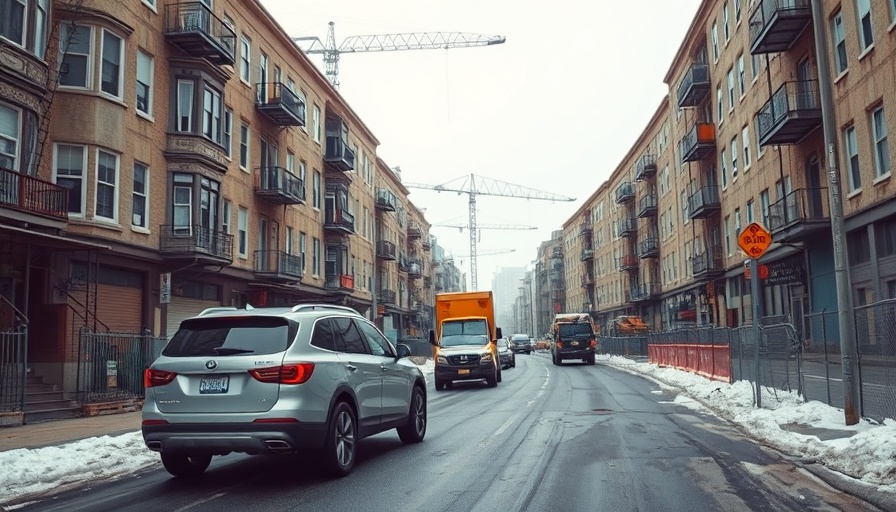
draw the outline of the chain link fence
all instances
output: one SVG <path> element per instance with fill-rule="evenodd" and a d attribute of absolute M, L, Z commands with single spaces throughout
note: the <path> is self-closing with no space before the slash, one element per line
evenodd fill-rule
<path fill-rule="evenodd" d="M 856 338 L 858 346 L 858 366 L 861 408 L 862 415 L 878 420 L 886 418 L 896 418 L 896 299 L 890 299 L 855 308 L 855 318 Z"/>

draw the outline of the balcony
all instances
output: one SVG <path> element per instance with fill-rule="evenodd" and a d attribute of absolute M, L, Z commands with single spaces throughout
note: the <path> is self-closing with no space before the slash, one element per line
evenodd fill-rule
<path fill-rule="evenodd" d="M 232 263 L 233 236 L 214 229 L 196 224 L 192 225 L 160 225 L 160 251 L 167 260 L 190 260 L 201 264 L 216 265 L 228 265 Z"/>
<path fill-rule="evenodd" d="M 377 299 L 380 304 L 385 305 L 396 305 L 396 291 L 389 289 L 381 289 L 377 295 Z"/>
<path fill-rule="evenodd" d="M 778 53 L 789 50 L 812 21 L 810 0 L 761 0 L 754 8 L 749 18 L 750 54 Z"/>
<path fill-rule="evenodd" d="M 635 303 L 648 301 L 657 299 L 660 293 L 660 289 L 659 285 L 651 283 L 644 283 L 632 287 L 629 291 L 629 301 Z"/>
<path fill-rule="evenodd" d="M 355 157 L 354 152 L 347 146 L 348 136 L 348 128 L 344 121 L 338 116 L 327 116 L 326 121 L 326 141 L 324 157 L 324 161 L 328 167 L 340 172 L 346 172 L 354 169 L 355 161 Z"/>
<path fill-rule="evenodd" d="M 827 188 L 813 188 L 811 189 L 798 189 L 791 192 L 783 198 L 769 206 L 768 217 L 768 227 L 776 242 L 790 242 L 799 240 L 821 231 L 826 231 L 830 234 L 831 225 L 829 209 L 829 198 Z"/>
<path fill-rule="evenodd" d="M 718 186 L 704 186 L 688 198 L 688 214 L 690 219 L 700 219 L 705 218 L 720 211 L 721 207 L 719 190 Z"/>
<path fill-rule="evenodd" d="M 334 233 L 341 234 L 351 234 L 355 233 L 355 223 L 353 214 L 341 208 L 328 205 L 325 212 L 324 230 Z"/>
<path fill-rule="evenodd" d="M 772 144 L 791 144 L 800 142 L 811 132 L 822 125 L 819 88 L 816 80 L 785 82 L 763 106 L 757 114 L 758 136 L 760 146 Z"/>
<path fill-rule="evenodd" d="M 692 128 L 679 143 L 679 151 L 682 163 L 698 161 L 708 156 L 714 155 L 716 146 L 715 141 L 715 127 L 712 123 L 698 122 Z"/>
<path fill-rule="evenodd" d="M 637 218 L 647 218 L 656 216 L 658 204 L 656 194 L 651 192 L 640 199 L 637 214 Z"/>
<path fill-rule="evenodd" d="M 424 237 L 421 242 L 421 246 L 424 251 L 430 251 L 431 249 L 431 242 L 428 237 Z"/>
<path fill-rule="evenodd" d="M 641 241 L 638 246 L 638 254 L 640 259 L 653 258 L 657 257 L 659 254 L 659 241 L 657 237 L 653 236 L 649 236 Z"/>
<path fill-rule="evenodd" d="M 408 225 L 407 236 L 408 240 L 413 240 L 421 238 L 423 234 L 423 232 L 419 224 L 415 222 L 413 222 Z"/>
<path fill-rule="evenodd" d="M 552 249 L 551 256 L 553 258 L 563 258 L 563 251 L 562 247 L 558 246 Z"/>
<path fill-rule="evenodd" d="M 236 37 L 234 29 L 214 14 L 210 8 L 201 1 L 171 3 L 165 6 L 165 25 L 164 32 L 166 39 L 186 53 L 191 56 L 204 58 L 217 65 L 228 65 L 232 66 L 235 62 L 235 45 Z"/>
<path fill-rule="evenodd" d="M 304 182 L 286 169 L 281 167 L 259 167 L 254 170 L 255 194 L 269 202 L 279 205 L 300 204 L 305 203 L 305 191 Z"/>
<path fill-rule="evenodd" d="M 392 212 L 396 211 L 398 202 L 396 195 L 390 190 L 380 188 L 376 190 L 376 208 L 379 210 Z"/>
<path fill-rule="evenodd" d="M 579 228 L 579 234 L 582 236 L 588 236 L 592 234 L 593 230 L 593 226 L 591 218 L 584 220 L 580 223 Z"/>
<path fill-rule="evenodd" d="M 68 221 L 68 208 L 69 190 L 59 185 L 16 172 L 10 169 L 0 167 L 0 208 L 9 209 L 58 221 Z"/>
<path fill-rule="evenodd" d="M 707 253 L 695 254 L 692 261 L 692 268 L 695 279 L 700 279 L 716 277 L 724 273 L 724 260 L 722 248 L 719 246 L 713 246 Z"/>
<path fill-rule="evenodd" d="M 418 278 L 422 277 L 423 273 L 423 265 L 420 259 L 416 258 L 410 258 L 407 262 L 407 272 L 410 278 Z"/>
<path fill-rule="evenodd" d="M 595 280 L 594 275 L 590 273 L 587 273 L 580 276 L 581 281 L 581 285 L 584 287 L 588 287 L 594 284 Z"/>
<path fill-rule="evenodd" d="M 326 274 L 325 279 L 325 288 L 329 291 L 344 294 L 351 294 L 354 290 L 354 276 L 350 274 Z"/>
<path fill-rule="evenodd" d="M 682 79 L 678 89 L 678 107 L 697 107 L 706 97 L 711 87 L 708 64 L 703 63 L 694 63 L 689 69 Z"/>
<path fill-rule="evenodd" d="M 630 182 L 622 182 L 616 190 L 615 196 L 617 204 L 624 204 L 629 202 L 633 200 L 635 196 L 634 187 Z"/>
<path fill-rule="evenodd" d="M 304 102 L 296 93 L 280 82 L 256 84 L 256 109 L 267 116 L 272 122 L 279 126 L 304 126 L 306 117 L 306 106 Z"/>
<path fill-rule="evenodd" d="M 637 222 L 634 218 L 620 219 L 617 224 L 617 232 L 619 237 L 628 237 L 633 236 L 637 234 Z"/>
<path fill-rule="evenodd" d="M 388 260 L 393 261 L 397 259 L 397 248 L 396 244 L 390 241 L 385 240 L 381 240 L 377 242 L 376 253 L 376 257 L 384 260 Z"/>
<path fill-rule="evenodd" d="M 639 258 L 634 255 L 625 255 L 618 258 L 618 267 L 620 271 L 630 271 L 637 270 L 639 266 Z"/>
<path fill-rule="evenodd" d="M 254 255 L 254 268 L 256 279 L 283 282 L 290 282 L 299 281 L 303 275 L 302 260 L 301 256 L 289 254 L 283 251 L 275 250 L 257 250 Z"/>
<path fill-rule="evenodd" d="M 638 160 L 635 179 L 639 181 L 651 178 L 656 174 L 657 169 L 656 156 L 652 154 L 645 154 Z"/>
<path fill-rule="evenodd" d="M 592 249 L 583 249 L 581 253 L 581 261 L 586 261 L 593 260 L 594 256 L 594 250 Z"/>

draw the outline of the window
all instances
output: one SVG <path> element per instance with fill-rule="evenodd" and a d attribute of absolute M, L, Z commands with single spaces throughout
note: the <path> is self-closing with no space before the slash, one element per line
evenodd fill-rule
<path fill-rule="evenodd" d="M 896 217 L 890 217 L 874 224 L 875 234 L 875 243 L 877 247 L 877 256 L 883 258 L 896 255 Z"/>
<path fill-rule="evenodd" d="M 312 271 L 313 275 L 318 276 L 320 275 L 321 251 L 321 241 L 317 237 L 313 237 L 312 244 Z"/>
<path fill-rule="evenodd" d="M 867 229 L 861 228 L 855 231 L 847 233 L 847 245 L 849 260 L 850 264 L 856 264 L 867 263 L 871 261 L 871 255 L 870 244 Z"/>
<path fill-rule="evenodd" d="M 245 123 L 241 123 L 240 132 L 241 139 L 240 140 L 240 149 L 239 164 L 241 170 L 248 170 L 249 152 L 249 139 L 250 135 L 249 130 L 249 126 Z"/>
<path fill-rule="evenodd" d="M 231 224 L 232 210 L 232 203 L 228 200 L 224 200 L 222 207 L 222 232 L 226 234 L 231 234 L 232 232 Z"/>
<path fill-rule="evenodd" d="M 719 58 L 718 33 L 718 27 L 717 22 L 714 21 L 712 26 L 711 37 L 712 54 L 714 62 L 717 62 Z"/>
<path fill-rule="evenodd" d="M 123 66 L 122 67 L 124 47 L 123 40 L 107 30 L 103 30 L 102 49 L 102 59 L 100 72 L 101 74 L 101 91 L 114 97 L 120 99 L 122 98 Z"/>
<path fill-rule="evenodd" d="M 741 18 L 741 1 L 739 0 L 734 0 L 734 7 L 735 23 L 739 23 Z"/>
<path fill-rule="evenodd" d="M 243 259 L 247 258 L 248 248 L 247 249 L 248 231 L 248 212 L 246 208 L 240 207 L 238 211 L 238 255 Z"/>
<path fill-rule="evenodd" d="M 189 132 L 193 131 L 194 82 L 187 80 L 178 80 L 177 85 L 177 118 L 176 131 L 185 132 Z"/>
<path fill-rule="evenodd" d="M 66 144 L 57 144 L 54 149 L 54 177 L 55 183 L 69 191 L 68 198 L 68 214 L 75 216 L 85 216 L 86 188 L 84 184 L 86 163 L 86 147 Z"/>
<path fill-rule="evenodd" d="M 0 167 L 18 171 L 19 169 L 18 163 L 21 134 L 21 111 L 6 105 L 0 103 Z"/>
<path fill-rule="evenodd" d="M 747 202 L 746 208 L 747 212 L 747 218 L 746 220 L 748 224 L 753 223 L 754 221 L 754 202 L 752 198 Z"/>
<path fill-rule="evenodd" d="M 860 47 L 863 52 L 869 48 L 874 42 L 873 36 L 870 0 L 856 0 L 856 4 L 859 23 L 858 27 Z"/>
<path fill-rule="evenodd" d="M 134 166 L 133 184 L 132 203 L 132 226 L 145 229 L 148 229 L 148 202 L 149 170 L 147 165 L 135 161 Z"/>
<path fill-rule="evenodd" d="M 192 232 L 192 194 L 193 179 L 191 175 L 185 174 L 175 174 L 173 177 L 173 203 L 172 207 L 173 233 L 180 235 L 190 235 Z"/>
<path fill-rule="evenodd" d="M 731 140 L 730 146 L 731 156 L 731 173 L 733 178 L 736 179 L 738 175 L 738 145 L 737 134 Z"/>
<path fill-rule="evenodd" d="M 735 103 L 735 98 L 734 71 L 733 67 L 728 70 L 727 77 L 728 103 L 729 110 L 733 110 Z"/>
<path fill-rule="evenodd" d="M 760 194 L 760 205 L 762 218 L 762 222 L 764 226 L 768 227 L 769 205 L 769 193 L 768 189 L 764 189 Z"/>
<path fill-rule="evenodd" d="M 730 30 L 729 13 L 728 4 L 726 0 L 723 5 L 723 33 L 724 39 L 726 43 L 730 40 Z"/>
<path fill-rule="evenodd" d="M 761 66 L 760 54 L 753 54 L 751 60 L 751 72 L 752 77 L 751 79 L 753 83 L 758 79 Z"/>
<path fill-rule="evenodd" d="M 723 122 L 724 117 L 723 102 L 723 97 L 722 90 L 721 86 L 717 86 L 717 109 L 718 123 L 720 126 Z"/>
<path fill-rule="evenodd" d="M 887 134 L 887 126 L 883 107 L 879 107 L 872 112 L 871 119 L 871 125 L 874 144 L 875 168 L 876 177 L 880 177 L 889 174 L 890 170 L 890 162 L 888 141 Z"/>
<path fill-rule="evenodd" d="M 742 132 L 743 154 L 744 158 L 743 161 L 744 167 L 744 171 L 748 170 L 751 165 L 752 161 L 752 157 L 750 149 L 750 142 L 749 125 L 744 125 Z"/>
<path fill-rule="evenodd" d="M 117 190 L 119 163 L 119 156 L 102 150 L 97 149 L 97 168 L 95 208 L 95 216 L 102 219 L 117 222 L 118 198 Z"/>
<path fill-rule="evenodd" d="M 848 60 L 845 41 L 845 31 L 843 25 L 842 11 L 838 11 L 831 21 L 832 38 L 834 45 L 835 66 L 838 75 L 846 71 L 848 67 Z"/>
<path fill-rule="evenodd" d="M 226 155 L 228 159 L 232 157 L 232 129 L 233 111 L 229 108 L 225 108 L 224 112 L 223 131 L 223 136 L 222 140 Z"/>
<path fill-rule="evenodd" d="M 306 251 L 307 249 L 307 236 L 305 232 L 300 232 L 299 237 L 299 253 L 301 264 L 301 274 L 304 275 L 307 267 Z"/>
<path fill-rule="evenodd" d="M 63 87 L 87 88 L 91 87 L 91 41 L 93 32 L 91 27 L 74 25 L 66 23 L 60 23 L 60 41 L 64 41 L 60 70 L 59 85 Z"/>
<path fill-rule="evenodd" d="M 291 151 L 287 151 L 285 166 L 286 164 L 286 170 L 294 174 L 294 166 L 295 156 L 293 152 Z"/>
<path fill-rule="evenodd" d="M 136 92 L 136 107 L 137 111 L 151 117 L 152 115 L 152 89 L 154 68 L 153 58 L 139 49 L 137 53 Z"/>
<path fill-rule="evenodd" d="M 861 189 L 861 174 L 859 166 L 859 160 L 858 151 L 855 128 L 854 126 L 849 126 L 844 132 L 846 155 L 850 186 L 850 191 L 856 191 Z"/>
<path fill-rule="evenodd" d="M 313 107 L 313 114 L 312 118 L 313 126 L 313 140 L 318 143 L 322 142 L 321 141 L 321 112 L 319 107 L 315 104 Z"/>
<path fill-rule="evenodd" d="M 0 36 L 20 46 L 24 46 L 25 42 L 26 5 L 24 0 L 3 0 L 0 4 Z"/>
<path fill-rule="evenodd" d="M 219 92 L 207 86 L 204 88 L 203 101 L 203 134 L 214 142 L 222 143 L 221 132 L 221 119 L 222 107 L 221 96 Z"/>
<path fill-rule="evenodd" d="M 249 84 L 251 55 L 251 42 L 244 34 L 241 37 L 240 64 L 240 78 L 244 83 Z"/>
<path fill-rule="evenodd" d="M 741 98 L 746 94 L 745 75 L 744 59 L 743 54 L 739 54 L 737 63 L 738 69 L 738 91 Z"/>
<path fill-rule="evenodd" d="M 301 104 L 304 107 L 299 109 L 299 113 L 301 116 L 301 126 L 303 130 L 307 130 L 307 108 L 303 108 L 307 105 L 307 96 L 305 90 L 300 90 L 296 91 L 293 83 L 291 87 L 298 97 Z"/>
<path fill-rule="evenodd" d="M 321 205 L 321 175 L 320 171 L 314 170 L 313 173 L 313 187 L 312 206 L 316 209 L 320 209 Z"/>
<path fill-rule="evenodd" d="M 725 245 L 726 253 L 730 256 L 732 252 L 731 247 L 731 237 L 730 220 L 730 216 L 726 216 L 724 219 L 725 241 Z"/>
<path fill-rule="evenodd" d="M 720 164 L 721 182 L 723 189 L 727 188 L 728 183 L 727 160 L 726 151 L 724 148 L 719 155 L 721 160 Z"/>

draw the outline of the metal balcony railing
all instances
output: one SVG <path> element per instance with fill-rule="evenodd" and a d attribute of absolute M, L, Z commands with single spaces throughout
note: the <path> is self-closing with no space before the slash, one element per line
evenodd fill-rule
<path fill-rule="evenodd" d="M 679 107 L 691 107 L 698 106 L 704 99 L 710 88 L 709 66 L 704 63 L 695 63 L 689 69 L 682 79 L 678 89 L 677 98 Z"/>
<path fill-rule="evenodd" d="M 282 126 L 304 126 L 306 117 L 306 104 L 297 94 L 284 84 L 280 82 L 256 83 L 256 108 L 267 116 L 276 124 Z"/>
<path fill-rule="evenodd" d="M 0 167 L 0 208 L 7 208 L 63 221 L 68 219 L 68 206 L 69 190 L 56 184 L 19 173 L 10 169 Z"/>
<path fill-rule="evenodd" d="M 821 126 L 821 117 L 820 94 L 817 80 L 786 81 L 762 107 L 757 114 L 757 122 L 760 145 L 797 143 L 817 127 Z"/>
<path fill-rule="evenodd" d="M 234 29 L 227 23 L 216 15 L 204 2 L 198 1 L 171 3 L 165 6 L 165 27 L 164 31 L 166 38 L 186 53 L 192 56 L 205 58 L 218 65 L 233 65 L 235 61 L 235 47 L 236 35 Z"/>

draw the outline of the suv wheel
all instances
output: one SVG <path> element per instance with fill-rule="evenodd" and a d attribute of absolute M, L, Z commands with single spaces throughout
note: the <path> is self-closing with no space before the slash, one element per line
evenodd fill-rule
<path fill-rule="evenodd" d="M 191 454 L 183 452 L 176 452 L 172 453 L 163 451 L 161 454 L 161 460 L 166 470 L 172 475 L 176 477 L 188 477 L 197 476 L 203 473 L 211 463 L 212 455 L 198 454 Z"/>
<path fill-rule="evenodd" d="M 436 389 L 434 390 L 439 391 L 443 390 L 446 385 L 447 384 L 443 381 L 438 379 L 436 379 L 434 384 Z"/>
<path fill-rule="evenodd" d="M 417 443 L 422 441 L 426 431 L 427 415 L 426 400 L 423 391 L 420 387 L 415 386 L 413 390 L 411 400 L 409 412 L 406 424 L 397 428 L 397 432 L 402 442 L 406 444 Z"/>
<path fill-rule="evenodd" d="M 352 471 L 356 456 L 356 424 L 354 412 L 346 402 L 338 402 L 332 412 L 328 425 L 328 431 L 322 453 L 322 462 L 328 473 L 335 477 L 344 477 Z"/>

